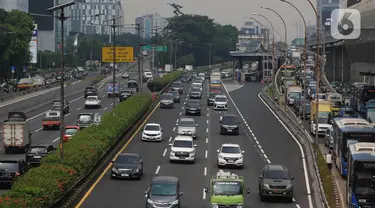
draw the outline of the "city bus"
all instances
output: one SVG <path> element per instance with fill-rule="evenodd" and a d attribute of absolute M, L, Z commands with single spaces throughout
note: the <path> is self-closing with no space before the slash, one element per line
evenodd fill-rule
<path fill-rule="evenodd" d="M 366 105 L 369 100 L 374 99 L 375 99 L 375 86 L 371 85 L 365 85 L 361 83 L 355 83 L 353 84 L 354 88 L 354 93 L 352 94 L 351 101 L 352 108 L 363 114 L 365 113 L 366 109 Z"/>
<path fill-rule="evenodd" d="M 347 174 L 347 161 L 348 145 L 352 143 L 361 142 L 375 142 L 375 129 L 369 122 L 364 119 L 358 118 L 334 118 L 333 127 L 333 152 L 336 157 L 335 163 L 340 173 L 345 178 Z"/>
<path fill-rule="evenodd" d="M 347 204 L 352 208 L 358 208 L 375 207 L 375 143 L 358 142 L 360 143 L 352 144 L 349 146 L 348 161 L 348 173 L 346 183 L 346 196 Z"/>

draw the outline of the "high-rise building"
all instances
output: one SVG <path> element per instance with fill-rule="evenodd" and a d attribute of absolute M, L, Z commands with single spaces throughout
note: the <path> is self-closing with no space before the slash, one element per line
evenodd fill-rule
<path fill-rule="evenodd" d="M 259 47 L 260 45 L 264 40 L 264 32 L 261 28 L 261 26 L 250 21 L 245 21 L 245 26 L 240 28 L 238 36 L 238 42 L 236 45 L 236 50 L 246 52 L 253 51 Z"/>
<path fill-rule="evenodd" d="M 0 0 L 0 8 L 2 8 L 7 11 L 16 10 L 22 11 L 24 12 L 28 12 L 28 6 L 29 0 Z"/>
<path fill-rule="evenodd" d="M 317 0 L 317 11 L 320 17 L 321 27 L 323 31 L 322 30 L 323 35 L 324 33 L 328 34 L 330 32 L 331 18 L 336 18 L 331 16 L 332 11 L 339 8 L 340 4 L 339 0 Z"/>
<path fill-rule="evenodd" d="M 150 14 L 144 15 L 135 19 L 135 24 L 139 24 L 140 30 L 139 29 L 139 34 L 142 38 L 146 39 L 150 39 L 151 37 L 155 36 L 156 32 L 160 34 L 164 28 L 165 27 L 166 27 L 168 23 L 166 19 L 166 18 L 160 16 L 160 14 L 156 13 L 154 14 Z M 138 31 L 136 31 L 137 36 L 138 35 Z"/>

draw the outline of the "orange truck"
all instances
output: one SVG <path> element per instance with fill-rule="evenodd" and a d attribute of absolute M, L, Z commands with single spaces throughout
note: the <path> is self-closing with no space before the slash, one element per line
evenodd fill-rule
<path fill-rule="evenodd" d="M 60 129 L 61 125 L 60 120 L 60 113 L 59 111 L 49 110 L 51 111 L 47 111 L 44 118 L 43 117 L 42 122 L 43 130 L 47 130 L 52 128 L 53 129 Z"/>

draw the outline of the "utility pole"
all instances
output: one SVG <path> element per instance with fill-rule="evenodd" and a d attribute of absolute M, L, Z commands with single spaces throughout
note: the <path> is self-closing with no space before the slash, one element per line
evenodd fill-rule
<path fill-rule="evenodd" d="M 211 59 L 212 53 L 211 52 L 212 48 L 212 44 L 210 42 L 209 45 L 209 68 L 211 71 Z"/>
<path fill-rule="evenodd" d="M 177 56 L 178 44 L 177 46 L 178 40 L 176 40 L 175 45 L 174 55 L 175 63 L 175 69 L 177 69 Z"/>
<path fill-rule="evenodd" d="M 136 28 L 138 36 L 138 40 L 139 52 L 137 59 L 138 71 L 138 84 L 137 88 L 140 96 L 142 93 L 142 88 L 143 84 L 141 64 L 142 56 L 142 50 L 140 42 L 140 23 L 136 23 Z"/>
<path fill-rule="evenodd" d="M 93 47 L 94 41 L 92 40 L 90 47 L 90 69 L 91 71 L 93 67 L 92 66 L 93 51 Z"/>
<path fill-rule="evenodd" d="M 116 23 L 116 19 L 118 19 L 119 18 L 115 18 L 110 21 L 112 21 L 112 25 L 111 26 L 113 30 L 112 29 L 113 41 L 113 70 L 112 72 L 113 78 L 112 88 L 113 94 L 112 93 L 113 98 L 113 109 L 115 108 L 116 102 L 115 88 L 116 86 L 116 42 L 115 37 L 116 39 L 116 34 L 115 34 L 117 26 Z"/>
<path fill-rule="evenodd" d="M 170 43 L 170 51 L 169 49 L 170 57 L 170 63 L 173 67 L 173 60 L 172 56 L 173 56 L 172 52 L 173 46 L 173 40 L 171 40 Z"/>

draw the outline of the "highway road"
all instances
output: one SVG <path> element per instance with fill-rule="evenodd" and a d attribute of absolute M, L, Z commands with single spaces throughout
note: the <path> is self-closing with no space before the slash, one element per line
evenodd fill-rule
<path fill-rule="evenodd" d="M 115 207 L 120 205 L 128 207 L 145 207 L 144 192 L 150 184 L 152 178 L 156 175 L 176 176 L 180 179 L 181 190 L 184 194 L 181 199 L 182 208 L 208 208 L 209 200 L 202 188 L 209 186 L 210 177 L 218 172 L 216 150 L 224 143 L 238 143 L 245 152 L 244 169 L 224 169 L 227 171 L 244 176 L 246 188 L 251 188 L 251 194 L 245 198 L 245 207 L 267 208 L 272 207 L 282 208 L 297 207 L 309 207 L 309 202 L 306 192 L 306 187 L 299 150 L 291 137 L 258 98 L 257 93 L 261 90 L 261 85 L 246 85 L 231 93 L 235 102 L 237 102 L 243 114 L 240 114 L 232 100 L 228 103 L 229 108 L 227 112 L 235 114 L 240 117 L 244 116 L 240 129 L 240 135 L 234 136 L 220 135 L 220 129 L 219 118 L 224 112 L 214 111 L 206 105 L 206 92 L 202 100 L 202 116 L 193 116 L 198 124 L 198 131 L 196 159 L 196 164 L 169 164 L 169 144 L 176 135 L 176 123 L 184 116 L 184 103 L 176 104 L 174 109 L 165 109 L 155 108 L 143 125 L 150 122 L 155 122 L 160 124 L 164 130 L 164 141 L 160 143 L 141 142 L 141 132 L 137 131 L 121 151 L 140 154 L 144 163 L 144 175 L 140 181 L 126 180 L 111 180 L 110 175 L 110 164 L 84 196 L 76 207 L 90 208 Z M 258 178 L 262 169 L 271 160 L 276 163 L 285 164 L 296 178 L 295 183 L 295 202 L 287 203 L 278 200 L 270 203 L 261 202 L 258 196 Z M 184 85 L 184 92 L 188 90 L 188 84 Z M 185 103 L 187 99 L 185 93 L 182 98 Z M 228 85 L 228 90 L 237 88 Z M 246 127 L 251 125 L 251 130 Z"/>
<path fill-rule="evenodd" d="M 96 112 L 102 114 L 107 111 L 111 111 L 113 99 L 111 98 L 107 98 L 107 89 L 105 82 L 98 90 L 99 97 L 102 99 L 102 109 L 84 109 L 84 104 L 85 100 L 83 97 L 83 92 L 67 98 L 70 103 L 70 113 L 65 115 L 65 125 L 76 125 L 76 123 L 79 113 L 86 112 Z M 29 128 L 32 134 L 32 144 L 52 144 L 58 148 L 60 131 L 58 130 L 43 130 L 41 124 L 45 111 L 49 110 L 52 107 L 49 105 L 28 114 L 28 122 Z M 0 148 L 0 159 L 24 159 L 25 157 L 24 153 L 14 154 L 5 154 L 3 148 Z M 124 80 L 120 80 L 120 89 L 124 89 L 127 83 L 128 82 Z M 129 73 L 132 78 L 137 78 L 138 76 L 136 72 Z M 0 190 L 1 195 L 5 190 Z M 118 103 L 118 99 L 116 99 L 116 103 Z M 144 85 L 144 90 L 146 87 Z"/>

